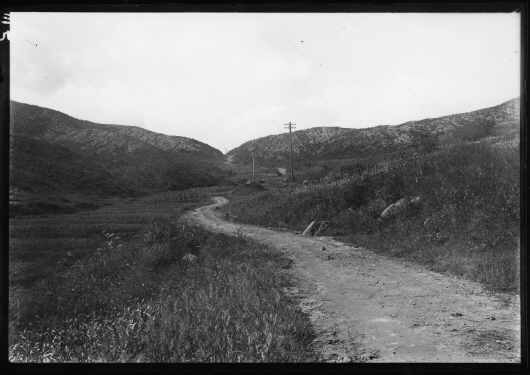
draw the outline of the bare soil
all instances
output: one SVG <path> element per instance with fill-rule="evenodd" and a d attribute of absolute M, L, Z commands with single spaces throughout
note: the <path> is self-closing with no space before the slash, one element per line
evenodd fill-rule
<path fill-rule="evenodd" d="M 215 204 L 199 208 L 190 214 L 190 218 L 215 231 L 231 234 L 238 233 L 281 250 L 293 261 L 288 271 L 295 276 L 296 286 L 285 290 L 310 317 L 317 335 L 313 345 L 324 361 L 333 362 L 361 361 L 366 362 L 443 362 L 466 363 L 477 362 L 520 363 L 520 305 L 519 296 L 492 293 L 486 291 L 477 283 L 432 272 L 418 265 L 395 258 L 384 257 L 362 247 L 349 246 L 326 237 L 307 237 L 287 232 L 240 224 L 224 220 L 214 208 L 228 202 L 224 197 L 215 197 Z"/>

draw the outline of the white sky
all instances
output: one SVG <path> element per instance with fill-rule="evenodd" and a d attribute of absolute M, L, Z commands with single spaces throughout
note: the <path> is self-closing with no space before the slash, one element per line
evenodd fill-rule
<path fill-rule="evenodd" d="M 356 128 L 398 124 L 409 121 L 471 111 L 499 104 L 520 95 L 520 13 L 437 14 L 299 13 L 29 13 L 11 13 L 11 99 L 58 110 L 74 117 L 99 123 L 139 126 L 160 133 L 190 137 L 206 143 L 224 152 L 252 139 L 284 132 L 284 124 L 290 121 L 297 124 L 297 130 L 320 126 Z"/>

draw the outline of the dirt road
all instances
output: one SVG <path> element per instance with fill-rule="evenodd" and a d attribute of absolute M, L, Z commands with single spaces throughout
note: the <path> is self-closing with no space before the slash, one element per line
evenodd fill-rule
<path fill-rule="evenodd" d="M 286 291 L 298 300 L 302 309 L 309 315 L 317 334 L 314 346 L 325 361 L 344 362 L 360 359 L 371 362 L 520 362 L 520 335 L 519 298 L 487 293 L 477 283 L 453 278 L 426 270 L 420 266 L 381 256 L 360 247 L 350 247 L 327 238 L 303 237 L 292 233 L 239 224 L 225 221 L 214 207 L 228 202 L 225 198 L 215 197 L 215 204 L 198 209 L 189 215 L 194 220 L 216 231 L 233 234 L 239 231 L 244 235 L 282 250 L 293 260 L 293 268 L 287 272 L 293 272 L 299 285 Z"/>
<path fill-rule="evenodd" d="M 225 155 L 227 160 L 226 159 L 225 164 L 232 165 L 233 165 L 233 157 L 235 156 L 231 155 Z"/>

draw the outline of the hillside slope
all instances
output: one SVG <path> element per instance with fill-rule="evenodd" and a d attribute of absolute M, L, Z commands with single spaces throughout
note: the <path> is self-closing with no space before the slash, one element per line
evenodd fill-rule
<path fill-rule="evenodd" d="M 57 111 L 32 105 L 11 101 L 11 134 L 24 136 L 47 141 L 67 147 L 75 151 L 92 154 L 105 154 L 109 156 L 120 156 L 142 154 L 158 149 L 163 151 L 176 153 L 202 159 L 222 156 L 222 152 L 206 144 L 190 138 L 160 134 L 134 126 L 97 124 L 89 121 L 77 119 Z"/>
<path fill-rule="evenodd" d="M 216 184 L 228 174 L 214 165 L 224 159 L 221 152 L 201 142 L 189 138 L 159 134 L 133 126 L 103 125 L 77 119 L 60 112 L 45 108 L 11 101 L 10 191 L 16 192 L 14 199 L 19 201 L 30 195 L 41 198 L 66 194 L 74 195 L 82 199 L 93 198 L 130 197 L 168 190 L 177 190 L 200 186 L 210 186 Z"/>
<path fill-rule="evenodd" d="M 395 126 L 384 125 L 371 128 L 359 129 L 353 129 L 334 127 L 319 127 L 293 132 L 293 154 L 298 157 L 325 159 L 363 157 L 380 153 L 387 153 L 407 151 L 428 151 L 440 144 L 449 144 L 461 141 L 474 141 L 492 137 L 514 137 L 518 135 L 520 123 L 519 116 L 520 99 L 516 98 L 497 106 L 467 113 L 451 115 L 438 118 L 413 121 Z M 269 136 L 247 142 L 227 153 L 233 156 L 235 161 L 249 161 L 251 153 L 262 160 L 283 160 L 289 157 L 289 133 Z"/>
<path fill-rule="evenodd" d="M 113 175 L 103 168 L 93 159 L 75 152 L 63 146 L 50 144 L 49 142 L 18 136 L 20 137 L 11 137 L 11 166 L 10 185 L 29 192 L 52 194 L 77 192 L 87 196 L 94 195 L 102 197 L 121 195 L 134 195 L 134 191 L 129 188 L 124 180 L 119 177 Z"/>

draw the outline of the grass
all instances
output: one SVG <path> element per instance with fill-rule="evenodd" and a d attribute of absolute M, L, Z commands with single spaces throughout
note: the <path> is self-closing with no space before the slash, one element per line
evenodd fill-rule
<path fill-rule="evenodd" d="M 180 218 L 183 212 L 207 202 L 191 204 L 133 202 L 72 215 L 11 219 L 10 263 L 9 358 L 10 362 L 309 362 L 317 360 L 315 354 L 308 350 L 313 334 L 309 320 L 283 292 L 284 287 L 290 286 L 290 280 L 281 268 L 284 258 L 280 253 L 241 237 L 211 233 Z M 181 259 L 189 252 L 197 257 L 194 264 Z"/>
<path fill-rule="evenodd" d="M 284 227 L 301 232 L 312 220 L 329 220 L 333 229 L 329 233 L 346 241 L 364 245 L 387 255 L 401 257 L 421 263 L 437 271 L 456 275 L 481 282 L 490 290 L 516 292 L 519 286 L 520 192 L 518 147 L 495 147 L 482 143 L 464 143 L 445 147 L 437 151 L 421 156 L 403 158 L 394 161 L 375 164 L 366 164 L 342 178 L 335 174 L 329 174 L 316 183 L 305 185 L 296 184 L 286 189 L 272 190 L 246 198 L 240 197 L 224 208 L 245 223 L 270 227 Z M 378 220 L 384 209 L 401 197 L 421 197 L 421 205 L 407 209 L 400 216 L 388 221 Z"/>

